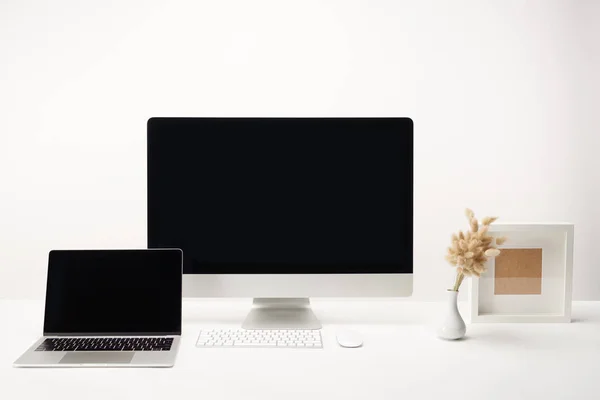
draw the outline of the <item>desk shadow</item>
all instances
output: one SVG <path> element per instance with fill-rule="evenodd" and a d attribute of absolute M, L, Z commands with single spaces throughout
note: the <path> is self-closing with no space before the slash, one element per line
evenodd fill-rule
<path fill-rule="evenodd" d="M 386 316 L 385 317 L 373 315 L 356 317 L 336 315 L 334 314 L 323 315 L 317 312 L 316 315 L 323 325 L 373 325 L 377 326 L 382 325 L 413 326 L 421 326 L 426 324 L 426 321 L 419 320 L 410 316 L 397 315 L 392 317 Z M 209 316 L 200 314 L 184 315 L 184 323 L 199 324 L 241 324 L 248 314 L 220 316 L 217 317 L 213 315 Z"/>
<path fill-rule="evenodd" d="M 392 317 L 387 316 L 383 317 L 373 316 L 348 317 L 331 315 L 321 316 L 317 313 L 315 314 L 324 325 L 386 325 L 409 326 L 422 326 L 427 324 L 427 321 L 420 320 L 410 316 L 397 315 Z"/>
<path fill-rule="evenodd" d="M 491 345 L 501 347 L 524 348 L 531 349 L 536 347 L 536 342 L 529 340 L 520 336 L 518 336 L 506 331 L 470 332 L 467 331 L 467 335 L 460 341 L 470 341 L 473 345 L 479 343 L 486 345 Z"/>
<path fill-rule="evenodd" d="M 590 320 L 585 318 L 573 318 L 572 320 L 571 318 L 571 323 L 585 323 L 590 322 Z"/>
<path fill-rule="evenodd" d="M 232 324 L 236 324 L 241 325 L 245 317 L 246 316 L 237 317 L 233 316 L 229 317 L 222 317 L 216 318 L 197 315 L 191 316 L 184 316 L 184 324 L 190 323 L 195 324 L 205 324 L 203 325 L 212 324 L 225 324 L 227 325 Z"/>

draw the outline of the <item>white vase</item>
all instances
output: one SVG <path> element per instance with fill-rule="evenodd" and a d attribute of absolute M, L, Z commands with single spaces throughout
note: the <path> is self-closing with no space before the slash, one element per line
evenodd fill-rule
<path fill-rule="evenodd" d="M 457 303 L 458 291 L 447 290 L 447 296 L 446 315 L 441 326 L 439 328 L 437 332 L 438 337 L 443 339 L 452 340 L 463 338 L 466 332 L 466 326 L 459 312 Z"/>

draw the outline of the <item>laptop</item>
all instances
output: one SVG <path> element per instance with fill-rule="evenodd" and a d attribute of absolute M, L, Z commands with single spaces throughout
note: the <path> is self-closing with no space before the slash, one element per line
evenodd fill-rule
<path fill-rule="evenodd" d="M 173 367 L 181 335 L 182 309 L 182 251 L 178 249 L 152 249 L 148 250 L 52 250 L 49 257 L 43 336 L 13 363 L 17 367 Z"/>

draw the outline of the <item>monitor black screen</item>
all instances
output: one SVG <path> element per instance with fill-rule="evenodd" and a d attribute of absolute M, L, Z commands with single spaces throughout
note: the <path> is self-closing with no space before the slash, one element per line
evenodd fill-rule
<path fill-rule="evenodd" d="M 109 335 L 152 335 L 181 334 L 182 272 L 182 254 L 180 250 L 98 250 L 58 251 L 50 251 L 49 259 L 44 328 L 44 334 Z"/>
<path fill-rule="evenodd" d="M 412 273 L 413 239 L 413 123 L 409 118 L 153 118 L 148 121 L 148 248 L 176 247 L 184 250 L 184 273 L 229 274 Z"/>

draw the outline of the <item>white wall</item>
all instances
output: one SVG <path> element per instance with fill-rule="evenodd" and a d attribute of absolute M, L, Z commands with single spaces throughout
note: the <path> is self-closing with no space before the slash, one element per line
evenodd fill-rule
<path fill-rule="evenodd" d="M 415 299 L 439 300 L 452 280 L 452 271 L 442 259 L 451 231 L 466 226 L 462 212 L 467 205 L 480 214 L 498 214 L 506 221 L 573 221 L 576 225 L 574 299 L 600 299 L 600 264 L 594 250 L 600 203 L 598 148 L 600 71 L 600 1 L 376 1 L 310 0 L 291 2 L 258 0 L 194 1 L 157 0 L 85 2 L 77 1 L 5 0 L 0 3 L 0 297 L 43 297 L 47 251 L 53 248 L 145 247 L 145 121 L 152 116 L 411 116 L 415 122 Z"/>

